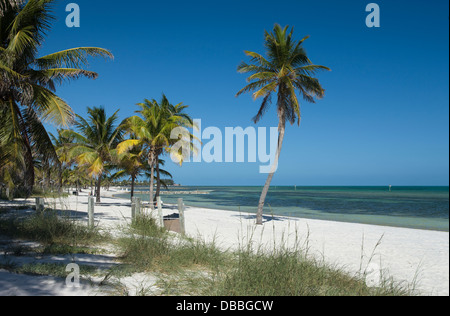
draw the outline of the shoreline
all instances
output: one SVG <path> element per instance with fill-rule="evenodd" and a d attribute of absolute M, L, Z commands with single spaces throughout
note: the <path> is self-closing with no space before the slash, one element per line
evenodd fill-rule
<path fill-rule="evenodd" d="M 309 220 L 331 222 L 342 223 L 355 224 L 384 227 L 397 228 L 428 231 L 437 232 L 449 233 L 450 231 L 448 230 L 433 229 L 409 227 L 405 226 L 399 226 L 383 224 L 371 223 L 365 223 L 353 221 L 340 220 L 336 219 L 330 220 L 332 219 L 322 219 L 318 218 L 308 217 L 281 215 L 269 214 L 271 215 L 263 215 L 266 217 L 283 218 L 290 219 L 293 221 L 300 219 Z M 218 208 L 208 207 L 204 207 L 192 205 L 185 205 L 186 207 L 193 208 L 200 208 L 205 210 L 218 211 L 222 211 L 238 213 L 243 213 L 255 215 L 257 212 L 250 212 L 230 210 Z M 109 197 L 112 198 L 127 201 L 127 199 L 113 195 Z M 165 203 L 165 205 L 176 206 L 176 204 L 169 203 Z"/>
<path fill-rule="evenodd" d="M 412 224 L 396 223 L 389 222 L 389 219 L 396 218 L 386 215 L 354 215 L 353 218 L 357 217 L 361 219 L 357 220 L 351 220 L 349 217 L 353 215 L 345 214 L 341 214 L 341 218 L 337 218 L 336 214 L 328 214 L 328 218 L 320 218 L 320 215 L 313 215 L 302 213 L 297 216 L 291 214 L 287 215 L 283 214 L 274 214 L 267 212 L 267 216 L 284 217 L 296 219 L 300 218 L 304 219 L 319 220 L 346 223 L 360 224 L 401 228 L 414 229 L 421 230 L 443 232 L 450 232 L 450 227 L 445 224 L 441 225 L 437 224 L 445 221 L 443 220 L 436 220 L 435 222 L 431 219 L 427 218 L 421 218 L 422 221 L 429 222 L 422 225 L 415 223 Z M 233 212 L 240 212 L 234 209 L 215 207 L 213 206 L 189 205 L 189 201 L 187 206 L 206 209 L 217 210 L 223 210 Z M 129 193 L 129 191 L 114 191 L 111 195 L 111 191 L 104 191 L 108 194 L 106 195 L 114 198 L 127 200 L 128 199 L 117 195 Z M 193 195 L 197 194 L 202 195 L 210 193 L 203 190 L 196 191 L 191 191 L 185 195 Z M 417 217 L 410 216 L 406 216 L 401 219 L 413 221 L 417 219 Z M 181 193 L 164 194 L 161 192 L 162 198 Z M 149 192 L 143 191 L 135 192 L 135 194 L 145 195 Z M 256 214 L 256 211 L 253 212 L 244 210 L 245 213 Z M 383 218 L 387 218 L 387 220 L 382 220 Z M 433 221 L 432 224 L 428 221 Z"/>

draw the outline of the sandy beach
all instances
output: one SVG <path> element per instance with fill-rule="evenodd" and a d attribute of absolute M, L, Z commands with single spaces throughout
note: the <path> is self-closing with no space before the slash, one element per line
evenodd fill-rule
<path fill-rule="evenodd" d="M 255 248 L 260 246 L 269 250 L 282 245 L 289 247 L 297 246 L 308 251 L 309 255 L 334 265 L 354 274 L 363 271 L 381 271 L 392 277 L 397 281 L 416 282 L 416 288 L 422 295 L 449 296 L 449 232 L 442 232 L 400 228 L 285 217 L 265 217 L 264 226 L 254 226 L 254 214 L 191 207 L 187 206 L 185 211 L 186 229 L 187 235 L 210 242 L 214 241 L 222 249 L 234 249 L 251 241 Z M 103 191 L 102 203 L 95 206 L 95 224 L 114 233 L 114 228 L 123 223 L 131 220 L 131 210 L 129 201 L 112 197 L 118 191 Z M 81 220 L 86 220 L 88 196 L 86 192 L 78 196 L 72 196 L 56 201 L 57 208 L 69 210 Z M 4 271 L 0 271 L 0 295 L 9 294 L 4 287 L 7 279 L 12 277 L 16 283 L 16 294 L 25 293 L 20 284 L 32 289 L 30 277 L 12 275 Z M 85 288 L 77 289 L 78 292 L 63 290 L 56 285 L 47 295 L 85 295 L 89 292 Z M 177 213 L 176 206 L 165 205 L 164 215 Z M 46 284 L 54 284 L 54 278 L 45 279 Z M 34 278 L 35 282 L 41 282 L 43 278 Z M 41 293 L 30 290 L 31 295 Z"/>

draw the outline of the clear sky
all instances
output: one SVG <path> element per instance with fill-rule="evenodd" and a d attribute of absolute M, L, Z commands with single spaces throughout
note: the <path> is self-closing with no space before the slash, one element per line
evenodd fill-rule
<path fill-rule="evenodd" d="M 89 69 L 100 73 L 100 78 L 94 81 L 83 79 L 58 88 L 58 95 L 67 101 L 78 114 L 85 115 L 87 107 L 104 105 L 110 115 L 118 108 L 121 119 L 132 115 L 144 98 L 159 99 L 163 91 L 172 103 L 182 102 L 188 105 L 192 117 L 202 119 L 203 127 L 216 126 L 224 131 L 225 127 L 254 126 L 251 119 L 258 112 L 259 104 L 247 94 L 236 99 L 235 95 L 246 83 L 246 75 L 238 74 L 236 68 L 240 62 L 247 59 L 243 51 L 248 50 L 264 53 L 264 30 L 271 30 L 275 23 L 294 26 L 296 39 L 311 35 L 304 45 L 312 62 L 330 67 L 333 72 L 321 73 L 319 78 L 326 91 L 326 97 L 315 104 L 302 103 L 303 124 L 288 127 L 279 167 L 273 185 L 449 185 L 449 2 L 445 0 L 403 0 L 375 1 L 381 9 L 381 28 L 368 28 L 365 23 L 368 13 L 365 9 L 370 0 L 268 1 L 264 0 L 190 1 L 147 1 L 59 0 L 54 11 L 57 19 L 40 55 L 68 48 L 83 46 L 96 46 L 110 49 L 115 56 L 115 61 L 93 60 Z M 179 168 L 166 157 L 168 170 L 172 172 L 176 182 L 188 185 L 263 185 L 267 175 L 259 174 L 259 163 L 188 163 Z M 65 6 L 72 2 L 78 3 L 81 10 L 81 28 L 67 28 Z M 277 126 L 275 104 L 257 126 Z"/>

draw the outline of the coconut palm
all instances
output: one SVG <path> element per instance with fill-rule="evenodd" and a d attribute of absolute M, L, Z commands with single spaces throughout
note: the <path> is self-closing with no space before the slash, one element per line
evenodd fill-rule
<path fill-rule="evenodd" d="M 238 72 L 251 74 L 246 80 L 250 83 L 237 93 L 237 97 L 244 93 L 253 92 L 253 100 L 263 98 L 258 113 L 253 119 L 256 124 L 267 111 L 275 94 L 276 96 L 277 113 L 279 123 L 278 127 L 279 135 L 275 160 L 263 189 L 258 206 L 257 219 L 257 224 L 262 225 L 264 203 L 272 180 L 277 167 L 285 133 L 286 121 L 292 125 L 297 122 L 300 126 L 301 115 L 300 103 L 297 93 L 307 102 L 315 103 L 315 98 L 322 98 L 325 92 L 318 79 L 314 77 L 317 72 L 323 70 L 331 70 L 327 67 L 313 64 L 307 55 L 303 47 L 303 43 L 308 37 L 297 42 L 293 37 L 293 28 L 289 33 L 288 26 L 283 28 L 276 23 L 272 32 L 265 32 L 265 39 L 266 57 L 254 52 L 245 51 L 246 55 L 252 58 L 250 64 L 243 62 L 238 66 Z"/>
<path fill-rule="evenodd" d="M 178 127 L 192 127 L 192 119 L 183 111 L 188 107 L 180 103 L 175 106 L 171 104 L 164 94 L 159 104 L 155 99 L 151 100 L 146 99 L 143 103 L 139 103 L 141 110 L 137 111 L 141 116 L 133 116 L 129 118 L 123 123 L 128 132 L 134 134 L 136 139 L 130 139 L 123 142 L 118 146 L 118 153 L 121 154 L 130 150 L 136 146 L 142 146 L 147 152 L 147 158 L 150 169 L 150 202 L 154 201 L 154 192 L 155 170 L 158 171 L 160 156 L 169 151 L 171 145 L 176 141 L 170 137 L 172 130 Z M 157 171 L 157 183 L 160 179 Z M 154 203 L 150 203 L 152 208 Z"/>
<path fill-rule="evenodd" d="M 63 134 L 63 130 L 59 129 L 57 130 L 58 134 L 55 136 L 50 132 L 49 135 L 51 139 L 57 155 L 59 163 L 58 165 L 59 169 L 58 171 L 59 181 L 59 191 L 63 190 L 62 189 L 63 183 L 63 175 L 68 170 L 75 161 L 69 154 L 70 149 L 74 141 L 74 137 L 65 137 Z"/>
<path fill-rule="evenodd" d="M 89 116 L 87 120 L 78 115 L 75 125 L 77 131 L 71 130 L 66 130 L 61 133 L 65 137 L 71 137 L 75 140 L 69 152 L 71 157 L 75 157 L 78 164 L 86 167 L 90 176 L 96 179 L 96 202 L 100 204 L 101 200 L 100 194 L 102 178 L 109 164 L 117 163 L 117 156 L 116 147 L 122 140 L 123 131 L 121 126 L 114 126 L 118 118 L 117 111 L 108 119 L 104 107 L 95 107 L 93 108 L 88 108 L 88 114 Z"/>
<path fill-rule="evenodd" d="M 129 175 L 131 178 L 131 200 L 134 196 L 134 189 L 136 180 L 141 173 L 148 167 L 147 160 L 148 154 L 144 148 L 143 144 L 136 146 L 126 152 L 122 152 L 119 156 L 119 164 L 117 168 L 122 169 L 115 174 L 118 178 L 124 175 Z"/>
<path fill-rule="evenodd" d="M 64 82 L 83 77 L 94 79 L 98 77 L 97 73 L 82 69 L 88 65 L 87 57 L 91 56 L 113 57 L 109 51 L 100 48 L 86 47 L 65 50 L 40 57 L 38 53 L 43 44 L 48 31 L 54 18 L 50 13 L 53 6 L 54 0 L 0 0 L 0 116 L 7 118 L 8 124 L 0 126 L 1 132 L 0 146 L 2 151 L 8 158 L 8 165 L 16 172 L 15 183 L 26 188 L 30 193 L 34 183 L 33 161 L 36 155 L 40 155 L 39 160 L 44 159 L 48 163 L 57 161 L 57 155 L 42 123 L 51 123 L 60 127 L 66 127 L 72 122 L 74 115 L 69 105 L 55 94 L 57 86 Z"/>

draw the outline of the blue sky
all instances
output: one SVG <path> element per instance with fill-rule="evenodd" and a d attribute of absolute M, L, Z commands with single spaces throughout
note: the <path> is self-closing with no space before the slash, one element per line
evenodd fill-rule
<path fill-rule="evenodd" d="M 319 78 L 326 91 L 326 97 L 315 104 L 302 104 L 303 124 L 288 127 L 279 167 L 273 185 L 449 185 L 449 2 L 441 0 L 417 1 L 375 1 L 381 8 L 381 28 L 368 28 L 365 23 L 367 1 L 358 0 L 278 1 L 255 0 L 201 1 L 131 1 L 129 6 L 118 5 L 115 1 L 59 0 L 54 10 L 57 19 L 40 54 L 81 46 L 96 46 L 110 49 L 116 57 L 114 61 L 92 60 L 89 70 L 97 71 L 101 77 L 94 81 L 83 79 L 58 87 L 58 95 L 67 101 L 78 114 L 85 115 L 87 107 L 104 105 L 110 114 L 119 109 L 121 119 L 132 115 L 144 98 L 159 99 L 163 91 L 173 103 L 183 102 L 188 105 L 192 117 L 201 119 L 204 126 L 228 127 L 253 126 L 251 119 L 258 111 L 259 103 L 253 101 L 250 95 L 234 96 L 246 83 L 246 76 L 237 73 L 236 68 L 246 57 L 242 51 L 247 50 L 263 53 L 264 30 L 271 30 L 275 23 L 293 26 L 296 39 L 311 35 L 304 45 L 313 63 L 329 66 L 333 71 L 320 74 Z M 176 182 L 194 185 L 263 185 L 267 175 L 259 174 L 259 163 L 188 163 L 181 168 L 170 162 L 166 168 L 174 174 Z M 78 3 L 81 10 L 81 28 L 67 28 L 65 6 L 72 2 Z M 278 126 L 274 105 L 256 127 Z"/>

